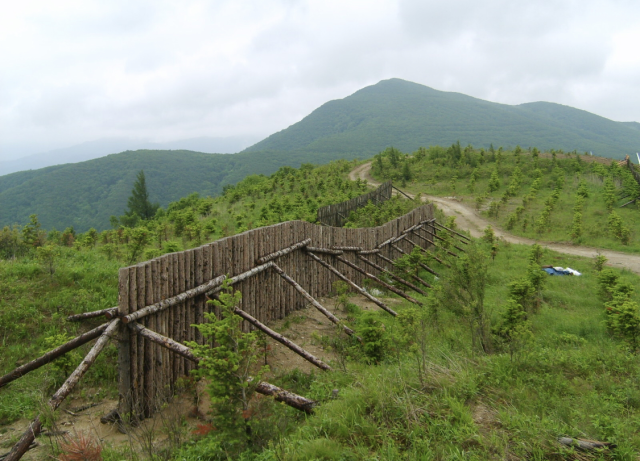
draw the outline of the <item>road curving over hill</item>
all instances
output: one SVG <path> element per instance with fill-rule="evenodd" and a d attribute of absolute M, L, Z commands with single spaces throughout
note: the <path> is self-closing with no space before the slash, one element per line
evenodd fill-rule
<path fill-rule="evenodd" d="M 511 243 L 531 245 L 537 243 L 556 252 L 591 258 L 598 254 L 604 255 L 608 260 L 608 265 L 620 268 L 626 268 L 640 275 L 640 256 L 611 250 L 565 244 L 542 242 L 514 235 L 498 227 L 481 216 L 472 208 L 452 198 L 435 196 L 422 194 L 422 200 L 432 202 L 448 216 L 456 216 L 456 224 L 462 229 L 466 230 L 474 237 L 481 237 L 484 229 L 490 224 L 494 229 L 496 235 Z M 365 180 L 370 184 L 376 187 L 381 184 L 370 175 L 371 161 L 357 167 L 349 173 L 349 179 L 354 180 L 358 179 Z"/>

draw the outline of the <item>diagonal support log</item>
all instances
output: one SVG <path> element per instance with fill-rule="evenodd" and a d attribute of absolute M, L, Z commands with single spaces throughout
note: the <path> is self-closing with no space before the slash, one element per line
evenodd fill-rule
<path fill-rule="evenodd" d="M 354 331 L 343 324 L 341 324 L 340 320 L 323 306 L 314 298 L 301 286 L 280 268 L 278 265 L 274 264 L 273 269 L 276 273 L 295 288 L 304 298 L 332 322 L 337 325 L 341 325 L 344 331 L 349 335 L 355 335 Z"/>
<path fill-rule="evenodd" d="M 274 266 L 274 262 L 268 262 L 250 270 L 233 277 L 229 279 L 229 285 L 233 285 L 243 281 L 252 277 Z M 207 296 L 211 296 L 219 292 L 224 288 L 220 285 L 208 292 L 207 291 Z"/>
<path fill-rule="evenodd" d="M 311 243 L 311 239 L 310 238 L 304 240 L 289 247 L 283 249 L 264 256 L 256 259 L 256 264 L 263 264 L 290 253 L 299 249 L 305 247 Z"/>
<path fill-rule="evenodd" d="M 399 277 L 392 272 L 386 269 L 374 262 L 366 258 L 359 253 L 357 257 L 367 264 L 382 272 L 386 273 L 389 276 L 398 282 L 419 293 L 423 295 L 423 296 L 427 296 L 427 293 L 420 288 L 413 284 Z"/>
<path fill-rule="evenodd" d="M 109 325 L 109 321 L 89 331 L 50 351 L 38 358 L 15 369 L 4 376 L 0 377 L 0 387 L 4 386 L 9 383 L 32 371 L 37 369 L 52 361 L 58 357 L 96 338 L 100 336 Z"/>
<path fill-rule="evenodd" d="M 342 257 L 338 256 L 337 260 L 348 266 L 361 273 L 366 277 L 373 280 L 387 289 L 400 296 L 406 299 L 412 303 L 422 306 L 424 305 L 414 298 L 408 295 L 397 288 L 383 281 L 379 278 L 373 274 L 369 273 L 355 264 L 348 260 Z"/>
<path fill-rule="evenodd" d="M 471 240 L 469 237 L 459 233 L 447 227 L 442 225 L 436 221 L 435 220 L 433 221 L 435 225 L 456 235 L 462 238 L 468 240 L 466 241 L 471 242 Z"/>
<path fill-rule="evenodd" d="M 311 252 L 307 251 L 307 253 L 310 257 L 333 273 L 339 278 L 347 283 L 361 294 L 392 315 L 397 317 L 397 313 L 390 308 L 385 305 L 384 303 L 368 293 L 368 292 L 353 282 L 331 265 L 321 259 Z"/>
<path fill-rule="evenodd" d="M 316 402 L 288 391 L 266 382 L 259 382 L 256 387 L 256 392 L 266 395 L 272 396 L 276 401 L 280 401 L 292 407 L 307 413 L 312 413 Z M 142 336 L 159 345 L 166 348 L 179 355 L 191 361 L 198 363 L 201 359 L 194 355 L 190 348 L 165 336 L 148 329 L 136 322 L 128 324 L 129 328 Z"/>
<path fill-rule="evenodd" d="M 411 274 L 405 271 L 407 273 L 410 275 L 412 279 L 419 283 L 428 288 L 432 288 L 432 286 L 421 278 L 416 275 Z M 395 267 L 395 265 L 394 261 L 380 253 L 376 255 L 389 264 L 393 267 Z M 439 276 L 436 272 L 432 270 L 425 265 L 421 266 L 426 270 L 432 273 L 437 276 Z"/>
<path fill-rule="evenodd" d="M 450 255 L 455 256 L 453 257 L 458 257 L 458 255 L 446 249 L 425 237 L 424 236 L 422 237 L 435 247 L 441 249 Z M 426 250 L 419 245 L 412 241 L 408 238 L 404 239 L 406 240 L 414 246 L 418 246 L 421 250 L 426 252 Z M 447 265 L 434 255 L 430 253 L 429 253 L 432 257 L 442 264 Z"/>
<path fill-rule="evenodd" d="M 279 342 L 311 363 L 324 370 L 331 370 L 331 367 L 305 350 L 282 335 L 274 331 L 261 322 L 239 308 L 234 308 L 234 313 L 238 315 L 269 336 L 273 339 Z"/>
<path fill-rule="evenodd" d="M 126 324 L 132 321 L 137 320 L 148 315 L 159 312 L 179 303 L 186 301 L 186 300 L 205 293 L 212 289 L 221 285 L 227 277 L 223 275 L 211 280 L 207 283 L 186 291 L 175 296 L 145 307 L 126 316 L 122 317 L 122 322 Z"/>
<path fill-rule="evenodd" d="M 110 338 L 115 332 L 120 321 L 117 319 L 110 323 L 102 333 L 98 340 L 83 360 L 48 402 L 50 408 L 53 412 L 59 407 L 62 402 L 71 392 L 73 388 L 95 361 L 97 357 L 107 344 Z M 42 430 L 42 422 L 39 415 L 30 424 L 29 428 L 25 432 L 6 457 L 4 461 L 17 461 L 22 457 L 36 437 Z"/>
<path fill-rule="evenodd" d="M 431 231 L 426 228 L 421 229 L 423 230 L 431 235 L 435 238 L 440 240 L 444 242 L 446 242 L 446 240 L 439 236 L 435 233 Z M 451 244 L 452 246 L 460 251 L 465 252 L 465 250 L 452 243 Z"/>
<path fill-rule="evenodd" d="M 66 320 L 70 322 L 79 321 L 92 318 L 103 316 L 103 315 L 110 319 L 114 317 L 118 310 L 118 307 L 113 307 L 111 308 L 103 309 L 101 310 L 72 315 L 68 316 Z"/>
<path fill-rule="evenodd" d="M 438 276 L 430 267 L 423 263 L 419 263 L 421 267 L 429 272 L 433 273 L 434 275 Z M 396 245 L 392 245 L 391 247 L 405 256 L 407 253 Z M 415 244 L 413 245 L 417 247 L 423 252 L 426 253 L 429 253 L 421 247 Z M 441 261 L 431 254 L 429 255 L 439 261 Z M 451 267 L 446 264 L 447 263 L 441 263 L 447 267 Z"/>

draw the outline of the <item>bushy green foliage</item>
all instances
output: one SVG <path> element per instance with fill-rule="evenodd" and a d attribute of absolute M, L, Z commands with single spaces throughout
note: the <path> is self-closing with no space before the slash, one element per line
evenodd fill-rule
<path fill-rule="evenodd" d="M 251 441 L 251 415 L 249 409 L 249 403 L 262 376 L 268 369 L 268 365 L 250 375 L 258 361 L 257 352 L 258 332 L 243 333 L 242 328 L 242 318 L 234 314 L 234 310 L 241 301 L 241 293 L 237 291 L 232 293 L 227 281 L 217 300 L 210 301 L 219 309 L 220 318 L 213 313 L 205 313 L 206 323 L 194 325 L 208 342 L 203 345 L 191 341 L 187 344 L 200 361 L 194 373 L 197 377 L 207 379 L 207 390 L 211 400 L 211 420 L 216 430 L 216 439 L 225 452 L 238 454 L 245 450 Z M 215 341 L 215 348 L 210 345 Z"/>

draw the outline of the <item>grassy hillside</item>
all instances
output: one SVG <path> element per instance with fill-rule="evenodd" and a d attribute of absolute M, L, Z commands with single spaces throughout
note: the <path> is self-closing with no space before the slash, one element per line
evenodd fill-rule
<path fill-rule="evenodd" d="M 588 459 L 633 460 L 640 454 L 640 394 L 638 353 L 640 336 L 639 277 L 624 270 L 595 268 L 592 261 L 500 242 L 479 241 L 467 246 L 467 257 L 454 258 L 441 251 L 437 253 L 451 268 L 430 259 L 429 264 L 441 274 L 437 279 L 407 258 L 404 265 L 434 286 L 427 297 L 411 292 L 425 307 L 413 305 L 371 283 L 400 315 L 396 319 L 381 311 L 361 308 L 361 301 L 345 292 L 332 302 L 339 318 L 344 318 L 364 341 L 351 341 L 340 331 L 306 338 L 334 352 L 333 372 L 318 374 L 295 371 L 268 378 L 274 383 L 320 402 L 313 416 L 305 416 L 268 398 L 253 398 L 241 415 L 250 419 L 251 430 L 239 434 L 201 420 L 191 433 L 184 417 L 171 423 L 137 429 L 126 448 L 104 446 L 104 460 L 174 459 L 183 461 L 241 459 L 245 461 L 343 459 L 428 460 L 461 459 Z M 45 232 L 34 223 L 0 231 L 0 329 L 4 354 L 0 354 L 0 374 L 71 336 L 101 322 L 65 323 L 66 315 L 116 305 L 118 267 L 165 252 L 179 250 L 256 226 L 296 218 L 312 220 L 317 206 L 350 198 L 366 190 L 366 184 L 345 179 L 355 163 L 344 161 L 321 167 L 283 168 L 269 177 L 252 175 L 214 198 L 191 195 L 174 202 L 154 218 L 136 227 L 80 234 Z M 0 424 L 15 426 L 18 418 L 32 416 L 81 355 L 72 354 L 0 390 Z M 446 149 L 433 149 L 411 157 L 398 156 L 394 167 L 388 155 L 381 155 L 381 174 L 402 174 L 406 163 L 412 174 L 444 182 L 449 162 Z M 77 403 L 117 396 L 115 369 L 116 347 L 111 346 L 72 395 Z M 354 214 L 351 225 L 375 225 L 404 213 L 416 204 L 395 198 L 381 207 Z M 596 453 L 583 453 L 558 445 L 558 436 L 578 437 L 615 443 L 617 448 Z M 542 264 L 570 266 L 584 273 L 581 277 L 549 277 L 538 268 Z M 506 154 L 499 153 L 489 167 L 511 167 Z M 480 160 L 480 152 L 466 152 L 466 158 Z M 529 161 L 522 153 L 518 164 L 524 169 Z M 7 451 L 16 438 L 1 441 Z M 546 172 L 546 159 L 539 159 L 538 168 Z M 567 172 L 575 157 L 559 168 Z M 482 189 L 484 179 L 478 179 L 475 188 Z M 418 187 L 409 178 L 407 187 Z"/>
<path fill-rule="evenodd" d="M 328 102 L 297 123 L 248 148 L 244 152 L 271 151 L 295 151 L 331 153 L 369 157 L 389 146 L 394 146 L 403 151 L 413 151 L 421 146 L 448 145 L 459 140 L 462 144 L 488 148 L 492 142 L 496 147 L 535 146 L 544 149 L 554 148 L 568 150 L 591 151 L 598 155 L 621 158 L 640 147 L 640 134 L 633 124 L 620 123 L 580 110 L 557 104 L 542 102 L 512 106 L 485 101 L 461 94 L 438 91 L 425 86 L 397 79 L 390 79 L 365 88 L 344 99 Z"/>
<path fill-rule="evenodd" d="M 417 151 L 411 156 L 398 153 L 390 149 L 377 156 L 373 163 L 373 174 L 381 180 L 392 179 L 405 183 L 408 190 L 434 195 L 455 196 L 471 207 L 475 207 L 490 221 L 514 234 L 538 240 L 577 244 L 637 253 L 640 249 L 640 209 L 637 203 L 619 207 L 640 195 L 640 188 L 627 168 L 619 168 L 616 163 L 603 158 L 554 152 L 534 155 L 528 152 L 504 151 L 482 151 L 454 145 L 447 149 L 439 147 Z"/>
<path fill-rule="evenodd" d="M 229 155 L 200 153 L 188 151 L 158 151 L 140 150 L 120 153 L 89 161 L 15 173 L 0 177 L 0 226 L 27 222 L 31 214 L 37 214 L 44 227 L 62 230 L 73 225 L 76 231 L 83 232 L 91 228 L 102 230 L 110 227 L 109 216 L 124 214 L 137 172 L 144 169 L 151 200 L 165 207 L 171 202 L 193 193 L 213 196 L 219 194 L 225 185 L 234 184 L 251 174 L 271 174 L 284 165 L 297 167 L 310 161 L 324 163 L 338 158 L 337 153 L 318 156 L 296 153 L 254 153 Z"/>

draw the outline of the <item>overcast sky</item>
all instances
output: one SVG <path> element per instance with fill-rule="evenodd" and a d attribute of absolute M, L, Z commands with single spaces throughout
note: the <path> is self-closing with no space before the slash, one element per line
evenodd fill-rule
<path fill-rule="evenodd" d="M 240 135 L 265 136 L 293 124 L 326 101 L 345 97 L 361 88 L 395 76 L 446 91 L 454 91 L 497 102 L 513 104 L 543 100 L 569 105 L 619 121 L 640 121 L 640 3 L 636 0 L 533 0 L 526 2 L 510 0 L 370 0 L 150 1 L 132 0 L 30 1 L 0 0 L 0 159 L 8 159 L 106 137 L 123 136 L 161 142 L 203 136 L 223 137 Z"/>

